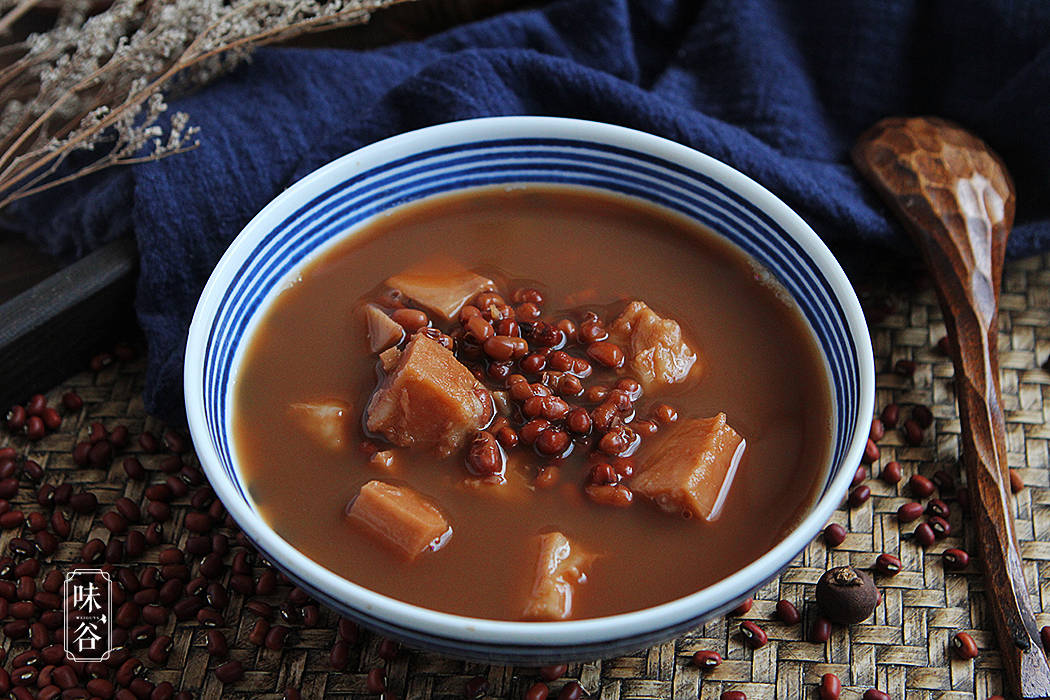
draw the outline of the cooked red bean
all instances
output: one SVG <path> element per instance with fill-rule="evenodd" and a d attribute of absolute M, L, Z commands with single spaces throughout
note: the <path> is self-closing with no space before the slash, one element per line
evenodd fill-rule
<path fill-rule="evenodd" d="M 883 553 L 878 556 L 875 563 L 875 569 L 881 574 L 889 576 L 894 576 L 901 571 L 902 565 L 900 559 L 894 555 L 887 553 Z"/>
<path fill-rule="evenodd" d="M 468 469 L 473 474 L 484 477 L 502 473 L 504 466 L 504 454 L 497 439 L 490 432 L 482 430 L 476 433 L 470 445 L 466 459 Z"/>
<path fill-rule="evenodd" d="M 537 451 L 544 455 L 551 456 L 562 455 L 568 448 L 571 444 L 571 439 L 567 433 L 561 430 L 551 428 L 540 433 L 535 442 Z"/>
<path fill-rule="evenodd" d="M 797 624 L 802 619 L 795 605 L 786 599 L 783 599 L 777 602 L 776 611 L 776 617 L 785 624 L 792 625 Z"/>
<path fill-rule="evenodd" d="M 487 355 L 492 358 L 499 361 L 505 361 L 522 358 L 528 351 L 528 346 L 525 340 L 521 338 L 510 336 L 493 336 L 484 342 L 482 347 Z"/>
<path fill-rule="evenodd" d="M 586 353 L 592 360 L 605 367 L 612 368 L 617 368 L 622 367 L 625 358 L 622 349 L 617 345 L 609 341 L 598 341 L 587 346 Z"/>
<path fill-rule="evenodd" d="M 970 558 L 967 552 L 961 549 L 953 548 L 945 551 L 942 557 L 943 563 L 946 569 L 954 571 L 965 569 L 969 562 Z"/>
<path fill-rule="evenodd" d="M 409 334 L 413 333 L 429 325 L 429 319 L 426 313 L 417 309 L 405 308 L 401 308 L 392 312 L 390 316 L 392 320 L 396 322 Z"/>
<path fill-rule="evenodd" d="M 965 660 L 973 659 L 977 657 L 979 653 L 976 643 L 970 634 L 963 632 L 957 632 L 952 639 L 952 646 L 953 650 L 958 657 Z"/>
<path fill-rule="evenodd" d="M 841 544 L 845 540 L 846 534 L 844 527 L 836 523 L 831 523 L 823 530 L 823 538 L 828 547 L 836 547 Z"/>

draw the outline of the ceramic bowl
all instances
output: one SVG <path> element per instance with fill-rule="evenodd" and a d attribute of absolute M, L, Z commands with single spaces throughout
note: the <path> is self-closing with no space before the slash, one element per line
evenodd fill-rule
<path fill-rule="evenodd" d="M 186 405 L 193 442 L 212 487 L 243 530 L 267 558 L 323 603 L 381 633 L 415 647 L 492 662 L 536 664 L 600 658 L 633 651 L 674 637 L 727 610 L 782 571 L 820 531 L 844 497 L 863 452 L 873 411 L 874 373 L 870 340 L 858 300 L 835 258 L 809 226 L 772 193 L 731 167 L 685 146 L 635 130 L 588 121 L 537 117 L 499 117 L 444 124 L 395 136 L 346 155 L 312 173 L 278 196 L 244 228 L 215 268 L 200 299 L 189 331 L 184 374 Z M 772 549 L 732 575 L 690 595 L 651 608 L 602 618 L 554 622 L 510 622 L 456 616 L 402 602 L 352 583 L 319 565 L 276 534 L 260 515 L 248 492 L 232 441 L 231 411 L 233 384 L 253 330 L 278 293 L 306 263 L 336 242 L 354 235 L 373 218 L 405 203 L 472 187 L 519 183 L 570 184 L 638 197 L 692 217 L 736 245 L 772 273 L 797 302 L 825 358 L 833 394 L 834 429 L 829 436 L 831 457 L 819 497 L 805 518 Z"/>

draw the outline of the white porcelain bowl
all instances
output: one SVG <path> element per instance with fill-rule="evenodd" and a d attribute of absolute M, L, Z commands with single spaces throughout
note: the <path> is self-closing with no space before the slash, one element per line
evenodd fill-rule
<path fill-rule="evenodd" d="M 870 340 L 857 298 L 833 255 L 804 221 L 770 192 L 729 166 L 677 143 L 630 129 L 593 122 L 543 117 L 498 117 L 445 124 L 396 136 L 353 152 L 312 173 L 278 196 L 245 227 L 218 263 L 198 303 L 188 337 L 184 377 L 189 424 L 198 455 L 213 488 L 230 513 L 266 557 L 324 603 L 367 626 L 416 647 L 488 661 L 536 663 L 591 659 L 632 651 L 678 635 L 723 612 L 775 576 L 814 538 L 841 502 L 860 461 L 873 412 L 874 372 Z M 358 586 L 317 564 L 276 534 L 260 515 L 247 490 L 231 441 L 231 407 L 234 380 L 248 339 L 278 292 L 306 263 L 335 242 L 352 236 L 379 213 L 420 198 L 478 186 L 521 182 L 571 184 L 637 196 L 693 217 L 737 245 L 772 272 L 799 304 L 826 359 L 832 387 L 835 427 L 831 435 L 831 463 L 819 499 L 802 522 L 765 555 L 719 582 L 677 600 L 635 612 L 579 621 L 531 623 L 475 619 L 424 609 Z"/>

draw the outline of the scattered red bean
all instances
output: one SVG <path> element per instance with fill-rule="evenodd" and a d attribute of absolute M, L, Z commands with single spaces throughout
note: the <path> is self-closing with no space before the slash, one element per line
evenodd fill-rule
<path fill-rule="evenodd" d="M 377 694 L 384 692 L 386 688 L 385 681 L 385 672 L 380 666 L 369 670 L 366 676 L 366 688 L 370 693 Z"/>
<path fill-rule="evenodd" d="M 892 403 L 885 406 L 880 416 L 881 421 L 885 429 L 891 429 L 897 426 L 899 419 L 900 410 L 898 404 Z"/>
<path fill-rule="evenodd" d="M 709 650 L 702 650 L 695 652 L 692 658 L 692 664 L 701 670 L 710 670 L 715 668 L 722 663 L 722 657 L 716 652 Z"/>
<path fill-rule="evenodd" d="M 799 623 L 801 617 L 795 605 L 785 599 L 783 599 L 777 602 L 776 611 L 776 617 L 782 622 L 789 625 L 794 625 Z"/>
<path fill-rule="evenodd" d="M 861 485 L 857 487 L 850 493 L 848 501 L 850 506 L 855 508 L 860 506 L 867 502 L 871 494 L 870 488 L 866 485 Z"/>
<path fill-rule="evenodd" d="M 899 558 L 894 555 L 887 553 L 883 553 L 878 556 L 875 563 L 875 569 L 881 574 L 888 576 L 894 576 L 902 570 L 902 564 Z"/>
<path fill-rule="evenodd" d="M 922 504 L 917 502 L 910 502 L 899 506 L 897 513 L 898 522 L 905 523 L 911 522 L 921 517 L 924 511 Z"/>
<path fill-rule="evenodd" d="M 902 478 L 902 468 L 898 461 L 891 461 L 883 467 L 880 477 L 885 483 L 893 485 L 898 483 Z"/>
<path fill-rule="evenodd" d="M 922 523 L 914 530 L 914 536 L 917 543 L 923 547 L 930 547 L 936 540 L 936 535 L 930 525 L 926 523 Z"/>
<path fill-rule="evenodd" d="M 827 642 L 830 638 L 832 630 L 831 622 L 824 618 L 816 618 L 813 623 L 810 632 L 810 641 L 821 643 Z"/>
<path fill-rule="evenodd" d="M 843 526 L 836 523 L 830 523 L 824 530 L 823 535 L 825 543 L 830 547 L 836 547 L 844 541 L 846 537 L 846 532 Z"/>
<path fill-rule="evenodd" d="M 975 659 L 979 653 L 978 647 L 970 634 L 963 632 L 959 632 L 954 635 L 951 643 L 953 650 L 958 657 L 965 660 Z"/>
<path fill-rule="evenodd" d="M 925 498 L 931 496 L 935 490 L 935 486 L 931 480 L 919 474 L 913 474 L 910 478 L 908 483 L 912 493 L 921 498 Z"/>
<path fill-rule="evenodd" d="M 547 700 L 549 693 L 549 688 L 544 682 L 537 682 L 530 686 L 525 695 L 525 700 Z"/>
<path fill-rule="evenodd" d="M 753 598 L 749 597 L 744 600 L 728 614 L 738 616 L 746 615 L 751 609 L 753 605 Z"/>
<path fill-rule="evenodd" d="M 863 696 L 863 700 L 892 700 L 889 694 L 871 687 L 870 689 L 866 690 Z"/>
<path fill-rule="evenodd" d="M 233 660 L 225 663 L 215 669 L 215 675 L 218 680 L 225 684 L 235 683 L 243 678 L 244 672 L 243 666 L 239 661 Z"/>
<path fill-rule="evenodd" d="M 584 694 L 582 686 L 575 680 L 566 684 L 559 693 L 558 700 L 579 700 Z"/>
<path fill-rule="evenodd" d="M 923 440 L 923 433 L 922 429 L 916 421 L 912 419 L 908 419 L 904 424 L 902 430 L 903 437 L 906 443 L 911 446 L 917 446 L 921 444 Z"/>
<path fill-rule="evenodd" d="M 720 696 L 720 700 L 747 700 L 746 695 L 743 691 L 734 690 L 730 691 L 726 691 L 722 692 Z"/>
<path fill-rule="evenodd" d="M 752 648 L 755 649 L 762 647 L 768 642 L 768 638 L 764 630 L 751 620 L 745 620 L 741 625 L 741 632 L 745 638 L 746 643 Z"/>
<path fill-rule="evenodd" d="M 855 487 L 862 483 L 865 479 L 866 481 L 868 475 L 867 468 L 863 465 L 858 466 L 853 479 L 851 483 L 851 488 Z"/>
<path fill-rule="evenodd" d="M 819 688 L 819 694 L 820 700 L 839 700 L 841 694 L 842 686 L 840 679 L 834 674 L 827 673 L 822 676 Z"/>
<path fill-rule="evenodd" d="M 880 455 L 880 450 L 873 440 L 869 438 L 866 442 L 865 449 L 861 461 L 865 464 L 871 464 L 877 461 Z"/>
<path fill-rule="evenodd" d="M 970 558 L 967 552 L 961 549 L 955 548 L 946 550 L 943 554 L 942 559 L 945 568 L 952 571 L 956 571 L 964 569 L 968 566 Z"/>

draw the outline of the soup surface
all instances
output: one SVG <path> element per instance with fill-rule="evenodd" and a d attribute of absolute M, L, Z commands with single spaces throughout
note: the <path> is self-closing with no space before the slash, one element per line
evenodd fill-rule
<path fill-rule="evenodd" d="M 831 419 L 827 370 L 802 315 L 764 271 L 700 225 L 644 202 L 576 188 L 527 186 L 481 189 L 424 200 L 394 210 L 311 262 L 275 302 L 257 328 L 235 381 L 234 442 L 251 495 L 264 517 L 283 538 L 325 567 L 365 587 L 430 609 L 477 617 L 513 620 L 587 618 L 636 610 L 684 596 L 727 576 L 765 553 L 803 517 L 826 473 Z M 390 388 L 403 365 L 425 365 L 424 354 L 450 371 L 474 370 L 480 381 L 465 394 L 466 433 L 434 438 L 405 433 L 441 430 L 443 405 L 440 396 L 459 396 L 446 376 L 422 413 L 435 416 L 421 426 L 391 429 L 374 413 L 405 409 L 409 392 L 386 404 L 373 394 Z M 453 311 L 449 320 L 404 292 L 415 288 L 399 275 L 417 267 L 457 269 L 490 281 L 495 293 Z M 643 301 L 657 334 L 657 355 L 649 355 L 630 314 Z M 409 518 L 427 541 L 422 549 L 405 533 L 384 531 L 385 516 Z M 396 349 L 377 358 L 390 315 L 408 326 Z M 422 309 L 433 329 L 424 339 L 411 334 L 418 313 L 400 308 Z M 547 559 L 540 559 L 540 534 L 561 533 L 563 540 L 543 539 Z M 522 341 L 478 342 L 491 333 Z M 698 421 L 723 414 L 726 425 Z M 486 324 L 468 324 L 478 311 Z"/>

